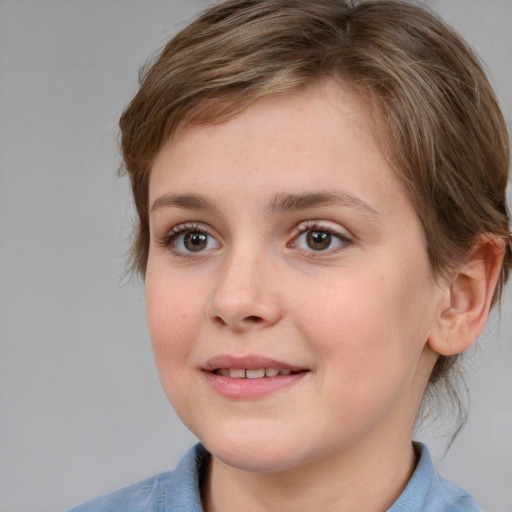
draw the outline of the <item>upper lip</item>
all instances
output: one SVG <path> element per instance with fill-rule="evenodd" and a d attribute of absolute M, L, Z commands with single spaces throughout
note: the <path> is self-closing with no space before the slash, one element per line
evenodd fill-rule
<path fill-rule="evenodd" d="M 249 355 L 240 357 L 227 354 L 223 354 L 212 357 L 208 360 L 203 367 L 203 370 L 208 371 L 212 371 L 225 368 L 230 369 L 239 369 L 254 370 L 263 368 L 284 369 L 288 369 L 294 371 L 306 370 L 306 368 L 287 363 L 266 357 L 257 355 Z"/>

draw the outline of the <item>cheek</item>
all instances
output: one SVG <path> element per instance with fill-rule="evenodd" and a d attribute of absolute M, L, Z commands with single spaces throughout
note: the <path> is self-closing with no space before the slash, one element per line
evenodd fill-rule
<path fill-rule="evenodd" d="M 367 274 L 358 276 L 354 274 L 339 282 L 340 286 L 328 288 L 321 301 L 311 298 L 302 308 L 301 327 L 318 358 L 321 405 L 323 410 L 329 411 L 329 425 L 343 425 L 355 435 L 361 426 L 371 427 L 396 407 L 402 407 L 412 416 L 416 411 L 406 407 L 415 407 L 415 383 L 418 378 L 417 370 L 426 338 L 422 310 L 427 317 L 426 304 L 416 300 L 409 300 L 415 293 L 407 282 L 396 278 L 383 280 L 380 275 Z"/>
<path fill-rule="evenodd" d="M 196 380 L 192 378 L 194 368 L 191 367 L 192 353 L 199 328 L 198 319 L 203 317 L 196 312 L 198 302 L 189 290 L 184 292 L 175 287 L 161 286 L 161 280 L 158 286 L 154 286 L 151 281 L 146 280 L 146 305 L 147 319 L 155 363 L 162 387 L 169 402 L 185 424 L 192 426 L 193 410 L 190 406 L 189 397 L 195 394 L 194 388 L 197 384 Z"/>
<path fill-rule="evenodd" d="M 345 276 L 336 283 L 332 282 L 325 286 L 320 300 L 319 294 L 314 289 L 308 290 L 301 296 L 309 298 L 302 305 L 298 321 L 302 324 L 302 329 L 308 333 L 308 337 L 324 360 L 334 361 L 347 372 L 347 376 L 357 380 L 361 375 L 368 375 L 370 371 L 391 373 L 401 367 L 405 370 L 408 364 L 419 356 L 428 337 L 429 301 L 425 292 L 425 283 L 410 276 L 367 272 L 361 273 L 352 272 L 350 276 Z"/>
<path fill-rule="evenodd" d="M 185 362 L 189 360 L 190 351 L 194 345 L 193 341 L 201 325 L 200 319 L 204 316 L 199 312 L 200 302 L 196 294 L 192 293 L 188 287 L 170 282 L 160 275 L 156 280 L 149 273 L 146 279 L 146 309 L 147 321 L 156 365 L 166 394 L 174 381 L 179 380 L 180 372 L 185 371 Z"/>
<path fill-rule="evenodd" d="M 146 313 L 149 330 L 152 342 L 156 347 L 163 348 L 163 346 L 170 344 L 175 344 L 175 341 L 181 338 L 186 325 L 190 319 L 186 308 L 184 308 L 183 300 L 187 300 L 187 296 L 185 293 L 182 298 L 176 291 L 160 284 L 154 285 L 150 282 L 146 284 Z"/>

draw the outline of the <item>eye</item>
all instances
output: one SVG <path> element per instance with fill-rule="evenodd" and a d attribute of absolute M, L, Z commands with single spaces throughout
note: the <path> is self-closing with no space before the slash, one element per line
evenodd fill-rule
<path fill-rule="evenodd" d="M 187 232 L 185 235 L 179 236 L 175 239 L 175 248 L 178 250 L 185 250 L 191 252 L 197 252 L 202 251 L 208 248 L 212 245 L 211 241 L 211 237 L 207 234 L 200 232 Z"/>
<path fill-rule="evenodd" d="M 170 233 L 164 238 L 163 245 L 172 247 L 175 252 L 184 254 L 189 253 L 196 253 L 218 248 L 220 246 L 219 242 L 202 227 L 195 225 L 178 225 L 172 229 Z"/>
<path fill-rule="evenodd" d="M 293 240 L 292 245 L 302 250 L 320 252 L 328 252 L 335 251 L 350 243 L 351 241 L 346 234 L 338 232 L 331 228 L 326 226 L 321 226 L 316 223 L 314 225 L 298 226 L 299 235 Z"/>

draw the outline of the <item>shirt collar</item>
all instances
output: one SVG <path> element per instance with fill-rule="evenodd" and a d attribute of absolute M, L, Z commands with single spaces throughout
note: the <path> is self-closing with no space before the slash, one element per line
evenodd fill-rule
<path fill-rule="evenodd" d="M 481 510 L 467 493 L 440 477 L 434 468 L 428 448 L 423 443 L 413 443 L 418 457 L 418 462 L 415 470 L 406 487 L 398 499 L 387 512 L 439 512 L 448 510 L 454 512 L 458 510 L 477 511 Z M 200 494 L 200 485 L 210 458 L 210 454 L 201 444 L 197 444 L 186 453 L 173 473 L 175 483 L 167 489 L 165 497 L 165 512 L 181 512 L 185 510 L 192 512 L 203 512 Z M 464 505 L 465 508 L 459 508 L 458 504 Z M 445 508 L 447 504 L 453 508 Z"/>

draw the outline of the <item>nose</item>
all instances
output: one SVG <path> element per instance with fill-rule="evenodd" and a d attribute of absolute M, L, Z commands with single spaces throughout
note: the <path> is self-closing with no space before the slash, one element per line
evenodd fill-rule
<path fill-rule="evenodd" d="M 278 322 L 282 316 L 281 304 L 275 292 L 278 276 L 271 263 L 265 262 L 261 258 L 232 254 L 219 271 L 217 276 L 207 312 L 208 319 L 212 324 L 223 327 L 228 327 L 238 332 L 269 327 Z"/>

